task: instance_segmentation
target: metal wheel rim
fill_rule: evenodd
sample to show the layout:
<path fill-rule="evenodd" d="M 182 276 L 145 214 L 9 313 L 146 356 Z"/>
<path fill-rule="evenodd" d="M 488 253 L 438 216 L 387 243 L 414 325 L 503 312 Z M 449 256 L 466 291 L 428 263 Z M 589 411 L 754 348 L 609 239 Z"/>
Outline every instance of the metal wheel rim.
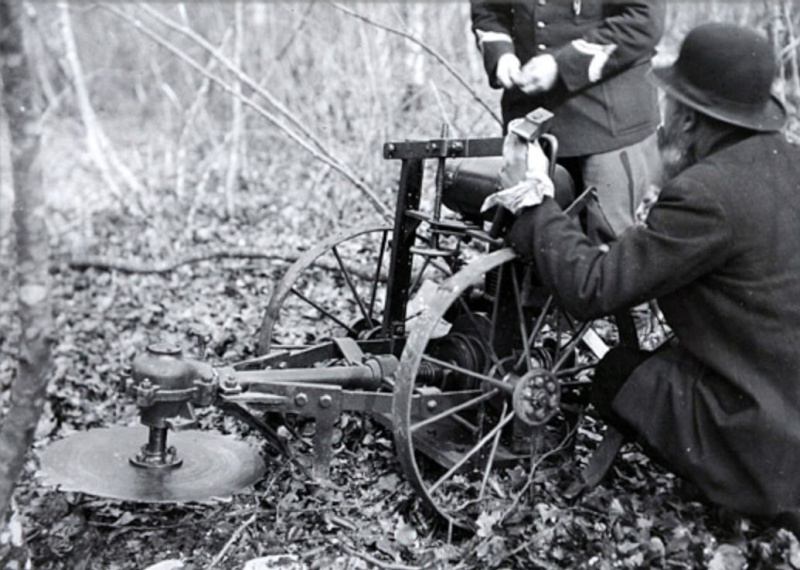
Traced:
<path fill-rule="evenodd" d="M 402 468 L 407 478 L 424 502 L 451 523 L 463 528 L 462 522 L 443 510 L 430 495 L 421 475 L 412 441 L 411 430 L 412 419 L 411 415 L 416 373 L 421 363 L 425 348 L 441 316 L 466 289 L 475 284 L 490 270 L 514 259 L 517 255 L 510 249 L 503 249 L 476 260 L 440 285 L 439 293 L 417 327 L 412 332 L 408 339 L 401 358 L 394 392 L 392 416 L 395 422 L 394 435 L 396 452 Z"/>
<path fill-rule="evenodd" d="M 518 256 L 510 249 L 503 249 L 477 259 L 440 285 L 438 294 L 423 317 L 424 321 L 413 330 L 407 341 L 398 372 L 393 401 L 394 434 L 396 451 L 402 468 L 407 478 L 424 502 L 451 524 L 467 529 L 474 528 L 474 522 L 468 518 L 455 516 L 441 505 L 432 495 L 417 462 L 417 454 L 412 437 L 412 402 L 416 383 L 415 378 L 423 358 L 426 347 L 439 320 L 468 288 L 479 283 L 486 273 L 513 260 Z M 502 418 L 497 424 L 510 421 L 515 415 L 509 401 L 508 414 L 505 407 L 501 414 Z"/>
<path fill-rule="evenodd" d="M 384 232 L 387 240 L 387 255 L 389 254 L 388 239 L 391 235 L 392 227 L 385 224 L 377 224 L 338 232 L 308 250 L 295 261 L 285 273 L 272 293 L 259 330 L 257 349 L 257 355 L 261 356 L 268 353 L 273 343 L 274 327 L 280 316 L 281 309 L 299 277 L 321 257 L 338 245 L 366 234 Z"/>

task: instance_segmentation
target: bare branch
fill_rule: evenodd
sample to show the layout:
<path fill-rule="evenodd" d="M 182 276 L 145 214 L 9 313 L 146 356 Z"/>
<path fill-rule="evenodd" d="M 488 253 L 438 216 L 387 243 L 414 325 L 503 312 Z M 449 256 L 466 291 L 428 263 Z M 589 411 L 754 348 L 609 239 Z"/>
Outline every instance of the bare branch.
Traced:
<path fill-rule="evenodd" d="M 227 554 L 230 549 L 241 537 L 247 528 L 254 523 L 258 515 L 254 513 L 239 526 L 234 532 L 224 546 L 214 558 L 207 568 L 212 570 L 220 564 Z"/>
<path fill-rule="evenodd" d="M 234 192 L 240 173 L 241 153 L 243 149 L 244 142 L 242 134 L 244 118 L 243 111 L 241 81 L 236 77 L 233 86 L 234 94 L 232 98 L 231 141 L 229 161 L 224 190 L 227 216 L 232 217 L 234 213 Z M 235 0 L 234 5 L 235 19 L 234 28 L 234 63 L 235 67 L 241 67 L 244 48 L 244 8 L 241 0 Z"/>
<path fill-rule="evenodd" d="M 412 34 L 385 24 L 376 21 L 366 16 L 330 0 L 326 0 L 330 5 L 344 13 L 360 20 L 368 24 L 404 38 L 419 46 L 437 61 L 468 91 L 475 101 L 479 104 L 500 124 L 503 122 L 489 104 L 485 102 L 464 78 L 453 67 L 445 58 L 429 45 Z"/>
<path fill-rule="evenodd" d="M 303 138 L 277 116 L 250 98 L 243 95 L 239 95 L 243 103 L 254 110 L 259 114 L 281 130 L 296 143 L 310 153 L 313 157 L 330 166 L 342 175 L 361 191 L 384 219 L 391 220 L 393 216 L 389 207 L 381 201 L 373 191 L 345 165 L 329 154 L 310 144 L 307 139 Z M 102 5 L 105 9 L 129 23 L 142 33 L 172 53 L 233 96 L 237 96 L 233 87 L 218 76 L 212 73 L 178 47 L 148 28 L 139 20 L 132 17 L 112 5 Z"/>
<path fill-rule="evenodd" d="M 180 267 L 205 261 L 221 259 L 259 259 L 292 263 L 301 257 L 303 252 L 284 253 L 280 252 L 271 253 L 265 252 L 261 249 L 255 250 L 235 248 L 199 252 L 187 255 L 175 260 L 149 262 L 122 260 L 106 257 L 93 257 L 75 258 L 69 263 L 70 269 L 83 270 L 91 268 L 100 270 L 115 271 L 130 274 L 165 274 L 170 273 Z M 352 274 L 367 280 L 375 279 L 374 268 L 363 269 L 348 264 L 346 270 Z M 318 259 L 312 265 L 327 271 L 340 272 L 341 268 L 338 264 Z M 378 280 L 385 281 L 387 275 L 380 275 Z"/>
<path fill-rule="evenodd" d="M 188 38 L 212 55 L 244 85 L 246 85 L 272 105 L 280 114 L 284 116 L 295 129 L 306 137 L 324 154 L 336 161 L 341 162 L 318 138 L 315 134 L 311 131 L 276 97 L 264 87 L 254 80 L 205 38 L 190 28 L 179 23 L 169 18 L 151 6 L 141 3 L 136 4 L 141 10 L 164 26 Z"/>
<path fill-rule="evenodd" d="M 185 114 L 184 122 L 178 140 L 175 192 L 178 197 L 182 198 L 184 193 L 186 182 L 186 170 L 187 148 L 190 131 L 192 124 L 202 108 L 211 85 L 211 80 L 206 76 L 204 76 L 191 104 Z M 218 61 L 211 57 L 206 68 L 209 73 L 213 71 Z M 224 47 L 231 35 L 231 30 L 229 29 L 224 36 L 220 43 L 220 47 Z"/>
<path fill-rule="evenodd" d="M 114 176 L 114 172 L 119 176 L 127 187 L 134 191 L 135 195 L 140 196 L 144 189 L 142 185 L 120 159 L 103 129 L 91 104 L 82 66 L 77 50 L 71 21 L 69 5 L 63 1 L 58 4 L 59 8 L 61 29 L 64 42 L 66 59 L 70 69 L 72 84 L 75 90 L 77 101 L 86 132 L 87 147 L 94 163 L 100 171 L 109 188 L 117 199 L 122 200 L 123 193 Z"/>

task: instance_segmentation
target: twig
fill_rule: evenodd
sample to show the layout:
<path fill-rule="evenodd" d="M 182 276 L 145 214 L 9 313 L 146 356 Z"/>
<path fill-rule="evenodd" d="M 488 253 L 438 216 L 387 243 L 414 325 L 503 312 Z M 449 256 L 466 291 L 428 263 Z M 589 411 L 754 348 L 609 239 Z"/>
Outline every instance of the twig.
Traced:
<path fill-rule="evenodd" d="M 454 131 L 453 130 L 451 122 L 448 118 L 446 111 L 443 104 L 439 90 L 437 87 L 435 82 L 432 79 L 429 83 L 433 92 L 435 100 L 440 111 L 442 116 L 442 120 L 444 124 L 446 124 L 450 132 Z"/>
<path fill-rule="evenodd" d="M 168 28 L 188 38 L 208 52 L 215 58 L 242 83 L 264 98 L 276 109 L 301 133 L 316 145 L 320 151 L 333 158 L 333 155 L 302 122 L 276 97 L 237 66 L 212 44 L 202 36 L 192 29 L 173 20 L 149 5 L 140 2 L 136 4 L 142 11 Z"/>
<path fill-rule="evenodd" d="M 447 60 L 434 49 L 426 43 L 412 34 L 385 24 L 376 21 L 366 16 L 330 0 L 325 0 L 331 5 L 342 12 L 373 26 L 377 27 L 388 32 L 399 36 L 419 46 L 437 61 L 469 92 L 473 99 L 485 109 L 494 119 L 499 125 L 503 122 L 489 104 L 485 102 L 465 79 L 453 67 Z"/>
<path fill-rule="evenodd" d="M 366 553 L 360 552 L 352 548 L 345 544 L 339 544 L 348 554 L 358 557 L 375 566 L 384 570 L 421 570 L 421 567 L 404 565 L 384 562 Z"/>
<path fill-rule="evenodd" d="M 513 502 L 503 514 L 500 520 L 504 521 L 512 514 L 519 504 L 521 497 L 528 492 L 528 489 L 534 484 L 534 476 L 539 466 L 551 456 L 557 454 L 566 449 L 568 443 L 577 431 L 577 423 L 572 427 L 557 446 L 541 455 L 536 461 L 532 461 L 527 480 L 523 487 L 516 495 Z"/>
<path fill-rule="evenodd" d="M 544 529 L 535 533 L 532 537 L 524 542 L 513 550 L 509 552 L 506 558 L 512 557 L 516 555 L 526 548 L 550 534 L 554 533 L 554 528 L 549 526 Z M 545 563 L 549 566 L 556 567 L 547 563 Z"/>
<path fill-rule="evenodd" d="M 319 144 L 313 136 L 306 135 L 305 139 L 299 135 L 276 115 L 246 96 L 239 95 L 243 103 L 254 110 L 285 133 L 296 143 L 307 151 L 315 158 L 329 165 L 341 174 L 366 196 L 368 200 L 384 219 L 391 220 L 393 216 L 389 207 L 381 201 L 373 191 L 343 163 L 334 157 L 326 150 L 320 150 Z M 138 30 L 210 79 L 231 95 L 236 96 L 232 86 L 219 77 L 211 73 L 190 56 L 167 40 L 143 25 L 141 21 L 110 5 L 104 3 L 102 7 L 131 24 Z M 290 114 L 284 114 L 294 124 L 297 120 Z M 251 87 L 252 80 L 248 79 L 246 84 Z M 216 53 L 216 49 L 211 46 L 212 53 Z M 308 131 L 302 128 L 303 135 Z M 315 146 L 310 144 L 309 139 Z M 223 62 L 228 60 L 223 58 Z"/>
<path fill-rule="evenodd" d="M 204 76 L 191 104 L 185 114 L 185 119 L 178 140 L 178 147 L 176 155 L 177 164 L 176 173 L 175 192 L 178 199 L 183 197 L 186 181 L 186 162 L 187 152 L 186 147 L 188 143 L 190 128 L 203 105 L 211 84 L 211 80 L 206 76 Z M 218 63 L 214 58 L 210 58 L 206 69 L 210 74 Z M 220 49 L 224 48 L 231 35 L 230 28 L 225 34 L 220 44 Z M 191 226 L 191 219 L 187 223 L 187 228 Z"/>
<path fill-rule="evenodd" d="M 311 0 L 308 4 L 306 9 L 301 18 L 300 22 L 293 30 L 289 38 L 282 47 L 277 52 L 277 54 L 274 59 L 275 62 L 280 61 L 285 55 L 298 36 L 300 31 L 304 28 L 308 21 L 308 18 L 312 10 L 316 4 L 316 0 Z"/>
<path fill-rule="evenodd" d="M 505 510 L 499 519 L 498 524 L 506 520 L 516 509 L 521 499 L 532 485 L 534 481 L 534 476 L 540 465 L 551 456 L 565 449 L 568 441 L 577 430 L 577 425 L 570 430 L 556 447 L 544 453 L 535 461 L 531 460 L 531 466 L 529 470 L 527 480 L 520 491 L 516 493 L 511 505 Z M 475 555 L 481 548 L 489 543 L 493 537 L 492 532 L 480 541 L 466 554 L 462 558 L 466 560 Z M 516 549 L 503 558 L 505 559 L 511 557 L 539 538 L 538 533 L 530 540 L 525 542 L 520 548 Z"/>
<path fill-rule="evenodd" d="M 244 521 L 234 532 L 230 538 L 206 569 L 211 570 L 217 566 L 224 558 L 227 554 L 228 550 L 236 543 L 247 528 L 256 520 L 257 516 L 256 514 L 252 514 L 249 518 Z"/>
<path fill-rule="evenodd" d="M 231 133 L 227 133 L 223 138 L 222 142 L 215 147 L 201 163 L 201 165 L 205 164 L 201 169 L 199 164 L 196 170 L 203 173 L 195 185 L 195 190 L 193 198 L 186 217 L 185 229 L 183 239 L 185 239 L 190 236 L 194 228 L 194 219 L 201 204 L 210 180 L 216 171 L 217 166 L 217 162 L 225 148 L 229 143 Z"/>

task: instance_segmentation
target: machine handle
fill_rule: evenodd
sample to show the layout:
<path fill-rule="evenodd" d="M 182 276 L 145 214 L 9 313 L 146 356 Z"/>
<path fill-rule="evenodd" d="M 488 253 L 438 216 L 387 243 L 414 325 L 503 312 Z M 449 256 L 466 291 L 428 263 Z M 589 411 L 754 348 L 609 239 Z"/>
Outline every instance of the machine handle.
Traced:
<path fill-rule="evenodd" d="M 497 239 L 502 235 L 505 230 L 514 220 L 514 216 L 511 211 L 501 206 L 498 206 L 493 219 L 491 227 L 488 234 L 490 238 Z"/>
<path fill-rule="evenodd" d="M 553 117 L 552 113 L 543 108 L 538 108 L 525 116 L 523 121 L 516 123 L 510 127 L 510 131 L 528 143 L 532 143 L 541 139 L 545 144 L 543 149 L 549 161 L 549 175 L 552 180 L 555 176 L 556 159 L 558 146 L 557 139 L 545 132 Z M 511 224 L 514 219 L 513 213 L 500 205 L 496 210 L 488 236 L 493 239 L 498 239 Z"/>

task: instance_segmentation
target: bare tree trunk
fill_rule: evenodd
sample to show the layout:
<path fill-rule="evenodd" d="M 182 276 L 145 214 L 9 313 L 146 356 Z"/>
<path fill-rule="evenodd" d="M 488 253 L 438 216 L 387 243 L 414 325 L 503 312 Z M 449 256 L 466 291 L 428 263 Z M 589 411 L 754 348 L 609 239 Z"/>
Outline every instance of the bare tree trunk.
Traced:
<path fill-rule="evenodd" d="M 102 128 L 90 100 L 84 77 L 83 69 L 78 54 L 74 36 L 68 2 L 59 2 L 61 28 L 65 49 L 67 62 L 69 67 L 79 109 L 86 132 L 87 147 L 91 157 L 116 199 L 122 200 L 123 192 L 121 187 L 117 180 L 117 176 L 121 179 L 124 185 L 136 193 L 137 197 L 142 195 L 143 187 L 125 164 L 121 161 Z"/>
<path fill-rule="evenodd" d="M 23 45 L 22 18 L 22 2 L 18 0 L 0 0 L 0 79 L 2 83 L 2 102 L 7 116 L 12 147 L 12 165 L 15 200 L 14 218 L 17 234 L 18 311 L 21 328 L 17 375 L 11 387 L 10 407 L 0 423 L 0 561 L 5 568 L 25 568 L 27 560 L 21 529 L 13 517 L 12 494 L 17 480 L 23 469 L 26 454 L 32 443 L 36 426 L 43 409 L 50 366 L 50 351 L 52 335 L 52 313 L 49 299 L 50 281 L 48 270 L 49 242 L 45 220 L 45 199 L 39 155 L 40 145 L 40 116 L 34 82 Z"/>
<path fill-rule="evenodd" d="M 786 72 L 784 63 L 781 57 L 784 31 L 783 29 L 782 6 L 782 0 L 764 0 L 765 9 L 767 20 L 767 34 L 772 44 L 774 53 L 778 59 L 778 74 L 779 84 L 778 95 L 784 104 L 786 102 L 785 91 L 786 83 Z"/>
<path fill-rule="evenodd" d="M 241 164 L 241 153 L 243 146 L 243 104 L 241 98 L 241 82 L 238 78 L 234 78 L 233 88 L 232 109 L 231 144 L 231 149 L 225 185 L 226 214 L 230 219 L 234 214 L 235 204 L 233 195 L 235 191 L 239 177 Z M 243 4 L 240 0 L 236 0 L 234 4 L 235 18 L 235 32 L 233 63 L 236 68 L 241 68 L 244 48 L 244 29 Z"/>
<path fill-rule="evenodd" d="M 9 255 L 8 247 L 11 242 L 12 220 L 11 214 L 13 207 L 12 166 L 10 148 L 10 134 L 8 130 L 7 117 L 1 105 L 0 108 L 0 259 L 8 259 Z M 0 287 L 6 285 L 4 280 L 0 278 Z M 5 268 L 0 267 L 0 276 Z"/>
<path fill-rule="evenodd" d="M 415 43 L 410 43 L 405 56 L 408 81 L 403 96 L 403 110 L 418 110 L 422 108 L 422 101 L 420 96 L 426 81 L 426 73 L 424 53 L 420 45 Z M 421 39 L 425 36 L 425 26 L 424 11 L 426 7 L 425 3 L 412 2 L 403 6 L 406 18 L 406 27 L 410 34 Z"/>
<path fill-rule="evenodd" d="M 56 104 L 58 96 L 56 90 L 52 82 L 46 65 L 47 59 L 47 50 L 41 33 L 36 33 L 36 30 L 39 25 L 38 18 L 38 12 L 34 6 L 27 5 L 27 15 L 34 24 L 30 29 L 31 33 L 27 34 L 27 41 L 29 46 L 30 60 L 37 79 L 40 92 L 44 97 L 45 107 Z"/>
<path fill-rule="evenodd" d="M 794 30 L 792 7 L 793 3 L 783 3 L 783 14 L 788 35 L 787 44 L 783 49 L 787 59 L 792 81 L 791 86 L 786 85 L 786 90 L 792 103 L 797 103 L 800 92 L 800 65 L 798 65 L 797 48 L 797 37 Z"/>

